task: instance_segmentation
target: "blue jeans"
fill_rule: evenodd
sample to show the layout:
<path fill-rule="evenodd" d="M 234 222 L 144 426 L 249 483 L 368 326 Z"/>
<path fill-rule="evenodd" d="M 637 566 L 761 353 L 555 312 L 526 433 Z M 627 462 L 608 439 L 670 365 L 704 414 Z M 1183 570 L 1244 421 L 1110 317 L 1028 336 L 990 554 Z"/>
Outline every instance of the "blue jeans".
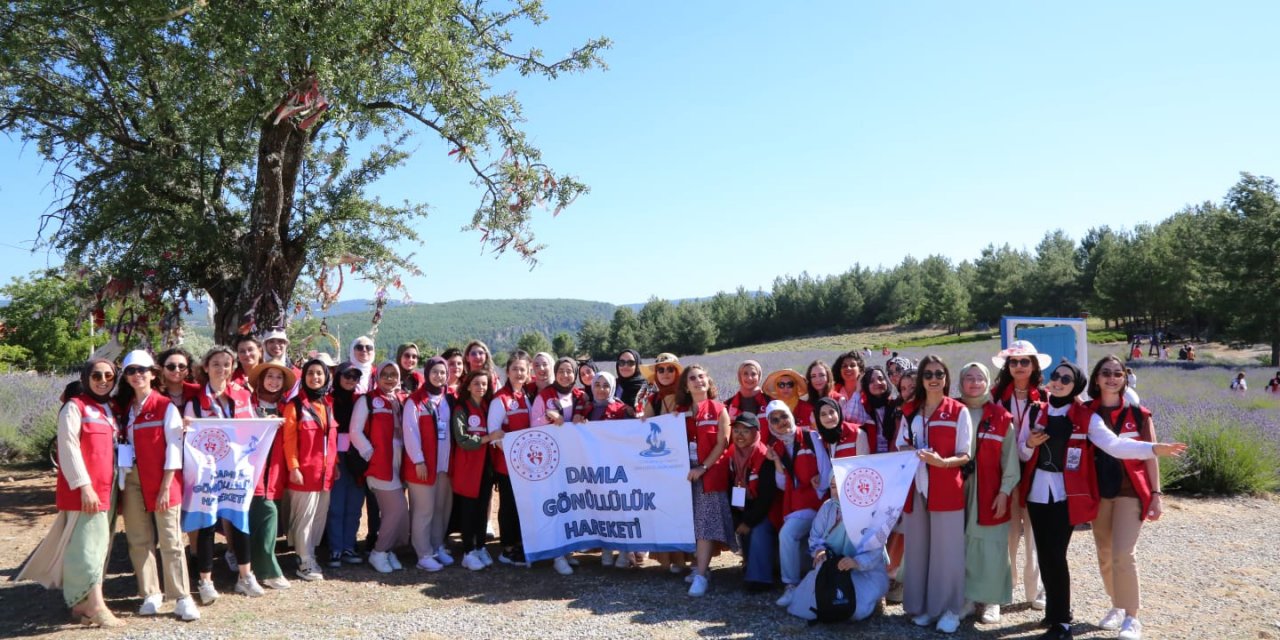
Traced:
<path fill-rule="evenodd" d="M 744 582 L 772 585 L 777 565 L 778 537 L 771 521 L 766 518 L 752 528 L 748 534 L 739 536 L 739 542 L 744 554 Z"/>
<path fill-rule="evenodd" d="M 796 585 L 800 583 L 805 573 L 811 566 L 811 558 L 807 552 L 810 532 L 816 513 L 810 511 L 807 515 L 793 514 L 786 519 L 779 533 L 778 539 L 782 581 L 787 585 Z"/>
<path fill-rule="evenodd" d="M 350 472 L 339 464 L 331 491 L 326 527 L 331 553 L 346 551 L 356 552 L 356 537 L 360 522 L 362 509 L 365 498 L 365 488 L 357 484 Z"/>

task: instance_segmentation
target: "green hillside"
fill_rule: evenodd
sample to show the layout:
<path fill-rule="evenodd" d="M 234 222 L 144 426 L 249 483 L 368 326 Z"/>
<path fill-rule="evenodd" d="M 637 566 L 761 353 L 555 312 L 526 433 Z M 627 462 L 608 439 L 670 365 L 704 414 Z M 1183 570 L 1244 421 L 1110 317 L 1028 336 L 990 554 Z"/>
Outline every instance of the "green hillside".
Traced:
<path fill-rule="evenodd" d="M 484 341 L 496 352 L 512 348 L 523 333 L 536 330 L 551 338 L 559 331 L 567 331 L 574 336 L 587 319 L 609 321 L 616 307 L 610 303 L 564 299 L 526 299 L 521 300 L 465 300 L 431 304 L 414 304 L 385 310 L 376 340 L 380 347 L 391 347 L 406 342 L 415 342 L 426 351 L 437 351 L 447 346 L 462 346 L 470 339 L 477 338 Z M 369 331 L 373 310 L 342 314 L 327 318 L 329 330 L 341 339 L 344 351 L 351 340 Z M 379 347 L 379 356 L 385 352 Z"/>

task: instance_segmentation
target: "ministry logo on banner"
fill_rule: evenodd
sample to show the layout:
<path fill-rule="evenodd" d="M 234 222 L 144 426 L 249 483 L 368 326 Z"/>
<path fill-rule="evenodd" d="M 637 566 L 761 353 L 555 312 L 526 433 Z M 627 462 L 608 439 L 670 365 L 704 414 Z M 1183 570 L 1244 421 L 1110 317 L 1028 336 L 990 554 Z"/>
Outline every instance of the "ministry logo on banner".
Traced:
<path fill-rule="evenodd" d="M 182 527 L 184 531 L 193 531 L 213 525 L 219 517 L 225 519 L 242 532 L 248 532 L 248 512 L 255 488 L 262 475 L 275 433 L 282 421 L 278 418 L 265 419 L 193 419 L 184 440 Z"/>
<path fill-rule="evenodd" d="M 526 558 L 531 561 L 556 557 L 572 551 L 599 548 L 624 551 L 694 551 L 692 488 L 688 480 L 689 462 L 685 457 L 672 455 L 668 442 L 684 443 L 685 427 L 683 415 L 667 415 L 649 419 L 620 420 L 535 428 L 508 433 L 501 441 L 517 503 Z"/>
<path fill-rule="evenodd" d="M 908 492 L 920 462 L 914 451 L 900 452 L 832 459 L 843 521 L 850 540 L 856 541 L 858 550 L 864 551 L 883 547 L 902 512 Z"/>

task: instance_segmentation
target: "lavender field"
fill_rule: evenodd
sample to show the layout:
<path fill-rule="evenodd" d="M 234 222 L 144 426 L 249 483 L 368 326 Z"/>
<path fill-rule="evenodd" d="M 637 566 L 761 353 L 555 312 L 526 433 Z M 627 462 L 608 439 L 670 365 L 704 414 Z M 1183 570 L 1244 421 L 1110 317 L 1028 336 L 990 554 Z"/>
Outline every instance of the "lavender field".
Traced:
<path fill-rule="evenodd" d="M 59 396 L 67 382 L 71 380 L 71 376 L 59 377 L 20 373 L 0 375 L 0 461 L 10 461 L 20 458 L 40 455 L 43 448 L 54 435 Z"/>

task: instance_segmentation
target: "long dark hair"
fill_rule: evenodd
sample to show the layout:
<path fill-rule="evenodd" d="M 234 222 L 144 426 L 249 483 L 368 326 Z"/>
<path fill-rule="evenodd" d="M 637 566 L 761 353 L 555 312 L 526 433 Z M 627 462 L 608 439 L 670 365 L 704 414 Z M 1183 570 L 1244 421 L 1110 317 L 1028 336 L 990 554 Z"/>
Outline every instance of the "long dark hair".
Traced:
<path fill-rule="evenodd" d="M 1093 368 L 1090 375 L 1087 387 L 1087 392 L 1089 397 L 1094 400 L 1101 400 L 1102 392 L 1098 382 L 1102 368 L 1107 362 L 1113 362 L 1117 364 L 1121 367 L 1122 373 L 1121 379 L 1123 384 L 1121 391 L 1121 396 L 1123 396 L 1123 392 L 1128 383 L 1127 376 L 1124 363 L 1114 354 L 1108 354 L 1100 359 Z"/>
<path fill-rule="evenodd" d="M 162 352 L 157 356 L 156 361 L 157 367 L 162 369 L 168 359 L 175 355 L 180 355 L 186 360 L 187 370 L 183 381 L 193 382 L 194 366 L 194 362 L 192 354 L 186 350 L 180 347 L 172 347 Z M 160 385 L 162 373 L 157 373 L 156 384 L 152 386 Z"/>
<path fill-rule="evenodd" d="M 693 364 L 685 368 L 681 373 L 675 394 L 675 403 L 677 407 L 692 407 L 692 395 L 688 388 L 688 380 L 690 375 L 693 370 L 701 371 L 707 375 L 708 385 L 708 391 L 707 395 L 708 399 L 716 399 L 718 394 L 718 390 L 714 381 L 709 372 L 703 367 L 697 364 Z"/>
<path fill-rule="evenodd" d="M 116 388 L 115 398 L 116 406 L 119 411 L 127 416 L 130 406 L 134 401 L 136 397 L 136 392 L 128 382 L 127 378 L 121 374 L 122 379 Z M 152 373 L 153 378 L 149 386 L 154 390 L 156 381 L 158 378 L 157 367 L 153 366 L 147 369 Z"/>
<path fill-rule="evenodd" d="M 930 354 L 921 359 L 917 366 L 916 387 L 914 392 L 913 399 L 918 407 L 923 407 L 925 402 L 926 394 L 925 387 L 922 375 L 927 365 L 936 363 L 941 366 L 945 376 L 944 380 L 945 382 L 943 393 L 944 397 L 949 395 L 952 379 L 948 366 L 938 355 Z"/>
<path fill-rule="evenodd" d="M 459 384 L 459 398 L 465 401 L 472 401 L 470 385 L 473 380 L 479 377 L 485 377 L 489 383 L 484 396 L 482 398 L 479 408 L 486 411 L 493 397 L 495 390 L 494 377 L 488 369 L 480 369 L 465 373 Z"/>
<path fill-rule="evenodd" d="M 1001 402 L 1007 390 L 1014 384 L 1014 380 L 1009 370 L 1009 359 L 1006 358 L 1004 364 L 997 373 L 991 390 L 993 401 Z M 1030 356 L 1032 363 L 1032 372 L 1028 381 L 1028 389 L 1040 389 L 1043 385 L 1043 372 L 1036 356 Z"/>

